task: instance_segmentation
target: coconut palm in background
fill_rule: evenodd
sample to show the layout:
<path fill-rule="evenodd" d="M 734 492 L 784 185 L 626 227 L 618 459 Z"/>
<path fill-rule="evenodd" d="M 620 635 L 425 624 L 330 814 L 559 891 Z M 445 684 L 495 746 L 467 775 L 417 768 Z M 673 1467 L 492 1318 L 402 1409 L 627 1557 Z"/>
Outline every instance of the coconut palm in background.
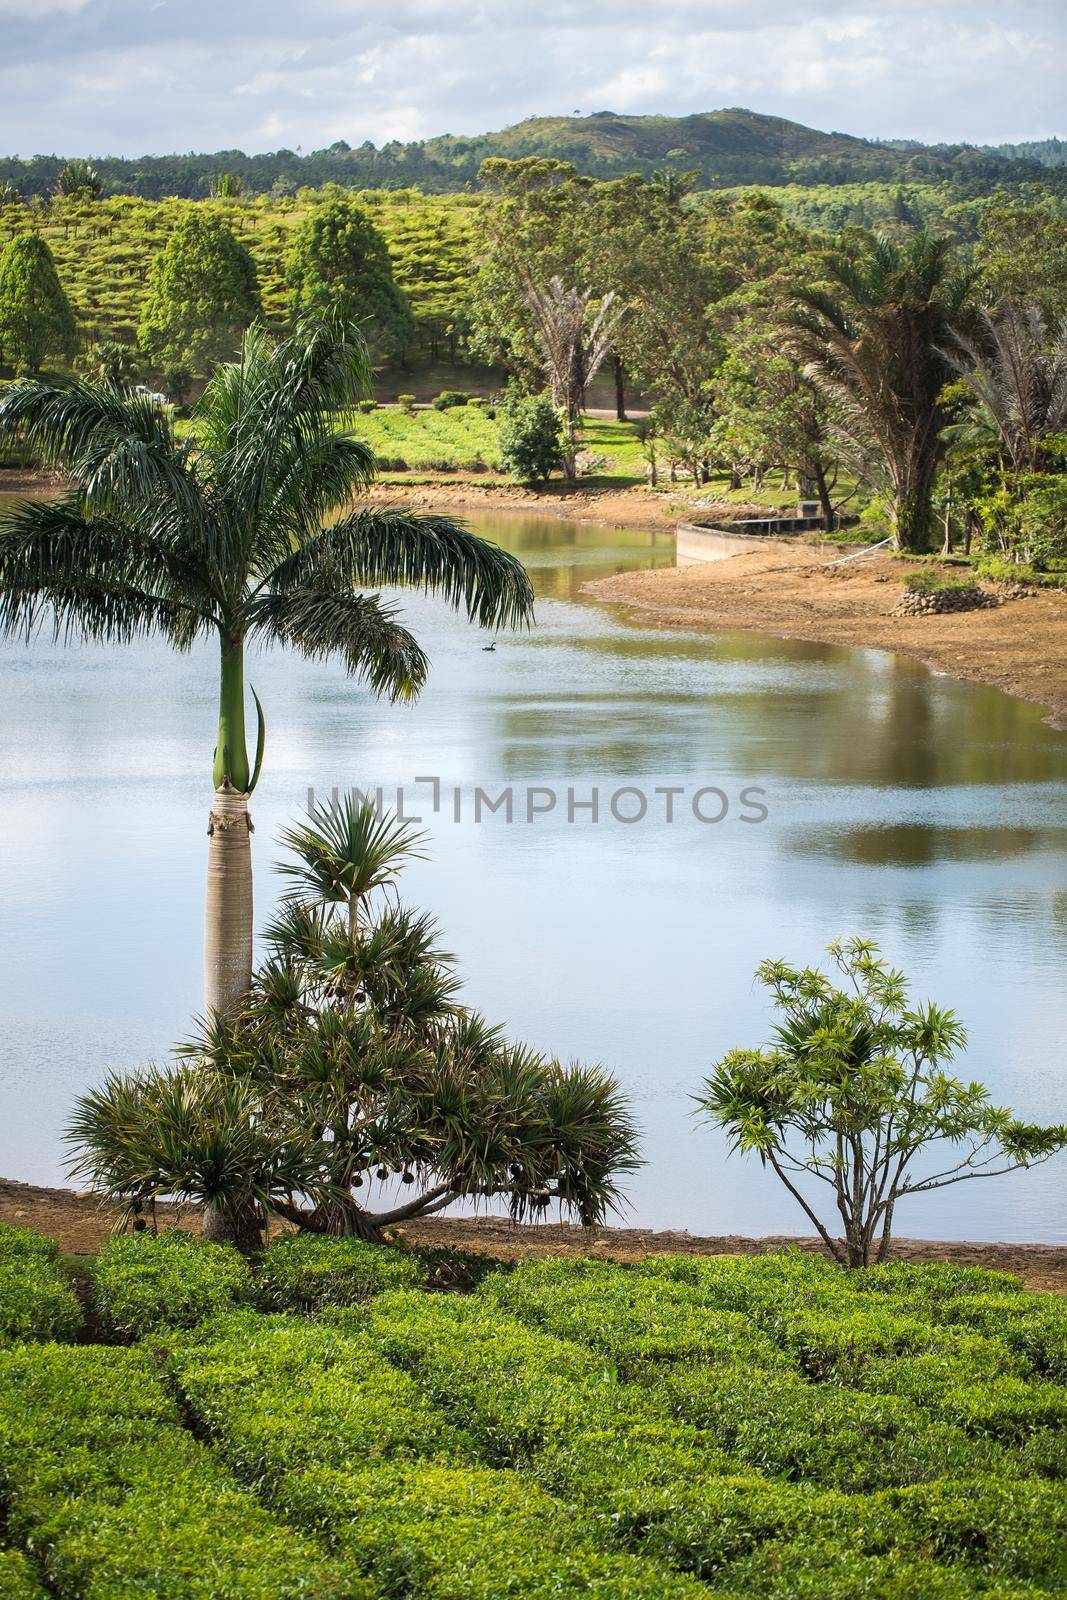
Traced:
<path fill-rule="evenodd" d="M 954 375 L 946 351 L 956 334 L 965 332 L 970 319 L 973 275 L 956 264 L 950 240 L 920 232 L 901 244 L 879 235 L 865 237 L 858 246 L 835 250 L 827 257 L 824 283 L 801 294 L 788 321 L 787 336 L 792 349 L 834 405 L 836 432 L 855 465 L 878 489 L 888 505 L 895 547 L 920 551 L 929 543 L 934 479 L 944 452 L 944 429 L 949 417 L 940 397 L 947 380 Z"/>
<path fill-rule="evenodd" d="M 340 432 L 345 413 L 367 389 L 368 367 L 364 341 L 338 314 L 307 320 L 278 345 L 256 330 L 248 333 L 240 360 L 217 368 L 194 412 L 195 445 L 177 441 L 168 415 L 148 400 L 90 380 L 59 386 L 33 381 L 16 385 L 0 404 L 0 429 L 64 470 L 70 489 L 58 500 L 20 503 L 0 520 L 0 633 L 30 636 L 49 621 L 57 634 L 123 643 L 154 633 L 184 651 L 202 636 L 217 638 L 220 654 L 220 695 L 206 900 L 205 1001 L 208 1016 L 233 1014 L 250 988 L 252 962 L 252 882 L 248 802 L 263 759 L 264 721 L 257 699 L 259 731 L 255 760 L 250 763 L 246 733 L 245 649 L 250 640 L 284 644 L 313 659 L 332 658 L 392 698 L 413 697 L 425 679 L 427 661 L 417 642 L 368 586 L 409 583 L 441 595 L 482 626 L 512 625 L 530 617 L 533 593 L 517 560 L 448 518 L 351 507 L 375 471 L 370 448 Z"/>

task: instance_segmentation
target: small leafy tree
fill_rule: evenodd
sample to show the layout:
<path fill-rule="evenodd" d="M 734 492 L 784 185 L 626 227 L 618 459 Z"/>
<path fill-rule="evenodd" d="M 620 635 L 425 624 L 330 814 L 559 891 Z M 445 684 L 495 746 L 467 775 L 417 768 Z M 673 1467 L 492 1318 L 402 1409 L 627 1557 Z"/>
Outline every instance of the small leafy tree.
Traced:
<path fill-rule="evenodd" d="M 400 357 L 414 335 L 414 321 L 406 298 L 395 281 L 392 263 L 384 237 L 358 202 L 341 195 L 315 207 L 299 228 L 285 267 L 293 315 L 341 305 L 361 326 L 373 351 Z"/>
<path fill-rule="evenodd" d="M 136 377 L 136 353 L 131 347 L 115 340 L 104 340 L 90 346 L 79 359 L 76 367 L 89 378 L 119 386 L 132 382 Z"/>
<path fill-rule="evenodd" d="M 94 201 L 100 199 L 102 192 L 102 183 L 96 171 L 89 161 L 81 158 L 74 158 L 65 162 L 58 172 L 55 185 L 55 194 L 59 197 L 84 201 Z"/>
<path fill-rule="evenodd" d="M 635 1132 L 616 1082 L 596 1068 L 562 1065 L 503 1038 L 502 1032 L 459 1004 L 451 958 L 442 952 L 433 921 L 398 904 L 395 889 L 399 871 L 420 845 L 411 828 L 350 801 L 317 811 L 284 835 L 295 859 L 284 868 L 291 889 L 267 938 L 268 956 L 239 1015 L 216 1022 L 182 1052 L 188 1061 L 175 1072 L 114 1077 L 79 1101 L 70 1135 L 78 1149 L 73 1169 L 134 1212 L 162 1195 L 210 1202 L 239 1245 L 257 1242 L 249 1208 L 275 1213 L 309 1231 L 378 1239 L 384 1226 L 441 1209 L 456 1199 L 502 1197 L 515 1217 L 542 1212 L 554 1201 L 593 1224 L 618 1200 L 617 1179 L 637 1165 Z M 398 1180 L 401 1198 L 390 1200 L 388 1186 Z"/>
<path fill-rule="evenodd" d="M 212 198 L 237 199 L 241 197 L 244 186 L 242 178 L 238 174 L 226 171 L 216 175 L 210 180 L 210 194 Z"/>
<path fill-rule="evenodd" d="M 188 207 L 152 267 L 138 331 L 139 342 L 150 358 L 162 367 L 186 365 L 203 374 L 219 363 L 233 358 L 240 347 L 244 331 L 262 315 L 255 268 L 251 254 L 219 217 L 198 207 Z"/>
<path fill-rule="evenodd" d="M 734 1150 L 754 1153 L 778 1175 L 838 1262 L 852 1269 L 887 1259 L 897 1201 L 973 1178 L 998 1175 L 1043 1161 L 1067 1144 L 1067 1127 L 1031 1125 L 992 1105 L 983 1085 L 963 1082 L 944 1070 L 967 1040 L 956 1015 L 931 1003 L 912 1005 L 903 974 L 887 966 L 873 940 L 854 938 L 828 947 L 842 984 L 813 968 L 796 969 L 779 960 L 761 963 L 757 977 L 770 990 L 781 1019 L 770 1048 L 730 1050 L 707 1080 L 697 1102 L 707 1119 L 727 1130 Z M 820 1183 L 828 1189 L 845 1234 L 835 1238 L 810 1197 Z"/>
<path fill-rule="evenodd" d="M 498 432 L 500 457 L 503 468 L 524 483 L 534 483 L 546 480 L 552 472 L 561 469 L 564 463 L 564 424 L 549 394 L 530 395 L 510 389 L 500 407 L 500 419 Z"/>
<path fill-rule="evenodd" d="M 51 251 L 45 240 L 35 233 L 28 232 L 11 240 L 0 255 L 0 361 L 10 361 L 23 373 L 38 373 L 47 356 L 54 354 L 70 355 L 75 345 L 75 324 L 70 305 L 59 279 Z"/>

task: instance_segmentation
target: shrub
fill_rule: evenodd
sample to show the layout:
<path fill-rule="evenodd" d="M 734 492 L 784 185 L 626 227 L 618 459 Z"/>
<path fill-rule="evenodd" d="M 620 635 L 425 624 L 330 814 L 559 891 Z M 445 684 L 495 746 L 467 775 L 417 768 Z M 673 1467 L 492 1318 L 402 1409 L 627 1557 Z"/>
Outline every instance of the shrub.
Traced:
<path fill-rule="evenodd" d="M 402 411 L 408 414 L 413 414 L 416 406 L 416 397 L 412 394 L 399 394 L 397 397 L 397 402 Z"/>
<path fill-rule="evenodd" d="M 369 398 L 363 400 L 358 403 L 358 409 L 361 414 L 369 414 L 379 409 L 379 401 Z"/>
<path fill-rule="evenodd" d="M 894 1543 L 900 1548 L 917 1548 L 937 1560 L 963 1563 L 979 1571 L 1057 1587 L 1062 1581 L 1067 1543 L 1067 1502 L 1060 1486 L 1036 1480 L 993 1478 L 946 1479 L 897 1491 L 891 1495 Z"/>
<path fill-rule="evenodd" d="M 55 1241 L 28 1230 L 0 1225 L 0 1346 L 24 1341 L 69 1340 L 76 1337 L 82 1325 L 81 1308 L 66 1275 L 58 1264 L 59 1248 Z"/>
<path fill-rule="evenodd" d="M 699 1292 L 680 1285 L 651 1282 L 617 1265 L 588 1261 L 550 1260 L 525 1263 L 509 1276 L 489 1280 L 485 1291 L 507 1310 L 562 1337 L 592 1345 L 611 1357 L 624 1377 L 635 1373 L 647 1364 L 691 1360 L 713 1363 L 741 1361 L 750 1366 L 787 1366 L 788 1358 L 740 1312 L 711 1310 L 702 1304 Z"/>
<path fill-rule="evenodd" d="M 466 406 L 470 403 L 472 398 L 469 393 L 461 391 L 446 391 L 439 393 L 432 402 L 433 409 L 440 411 Z"/>
<path fill-rule="evenodd" d="M 944 1474 L 987 1470 L 1001 1459 L 995 1447 L 970 1440 L 961 1429 L 927 1417 L 917 1406 L 900 1397 L 858 1393 L 827 1384 L 809 1384 L 787 1375 L 738 1368 L 717 1369 L 679 1368 L 662 1379 L 662 1389 L 677 1414 L 709 1430 L 723 1449 L 749 1465 L 775 1475 L 812 1481 L 853 1493 L 936 1478 Z"/>
<path fill-rule="evenodd" d="M 33 1257 L 48 1261 L 57 1261 L 60 1253 L 57 1241 L 30 1229 L 0 1224 L 0 1264 L 16 1258 Z"/>
<path fill-rule="evenodd" d="M 275 1524 L 253 1496 L 239 1489 L 220 1462 L 180 1424 L 175 1402 L 166 1395 L 144 1351 L 87 1346 L 68 1348 L 52 1345 L 0 1353 L 0 1480 L 11 1538 L 34 1549 L 49 1587 L 69 1600 L 124 1600 L 133 1595 L 185 1600 L 369 1600 L 369 1591 L 344 1575 L 302 1535 Z"/>
<path fill-rule="evenodd" d="M 93 1271 L 93 1302 L 104 1333 L 118 1341 L 132 1341 L 161 1328 L 187 1328 L 252 1297 L 252 1279 L 246 1261 L 231 1247 L 196 1239 L 173 1228 L 159 1235 L 146 1232 L 110 1239 L 99 1252 Z"/>
<path fill-rule="evenodd" d="M 28 1558 L 18 1551 L 0 1549 L 0 1592 L 6 1600 L 48 1600 L 48 1596 Z"/>
<path fill-rule="evenodd" d="M 389 1596 L 430 1595 L 449 1600 L 563 1600 L 579 1595 L 589 1600 L 698 1600 L 706 1591 L 692 1581 L 630 1555 L 605 1553 L 597 1548 L 590 1526 L 517 1474 L 482 1468 L 459 1468 L 421 1462 L 353 1473 L 309 1472 L 289 1489 L 285 1508 L 292 1519 L 334 1537 L 345 1558 L 372 1575 L 381 1594 Z"/>
<path fill-rule="evenodd" d="M 555 471 L 562 468 L 564 459 L 563 426 L 548 394 L 528 395 L 513 392 L 506 396 L 500 409 L 499 448 L 502 468 L 522 482 L 533 483 L 545 480 Z"/>
<path fill-rule="evenodd" d="M 169 1344 L 166 1369 L 188 1409 L 210 1433 L 239 1475 L 273 1484 L 294 1468 L 310 1465 L 348 1469 L 376 1460 L 431 1455 L 462 1459 L 471 1453 L 463 1432 L 429 1401 L 412 1377 L 390 1365 L 367 1338 L 296 1318 L 265 1318 L 245 1311 Z"/>
<path fill-rule="evenodd" d="M 426 1281 L 427 1271 L 417 1258 L 394 1249 L 349 1238 L 337 1238 L 304 1234 L 274 1240 L 262 1255 L 259 1267 L 260 1298 L 266 1309 L 314 1312 L 325 1306 L 346 1306 L 360 1303 L 386 1290 L 420 1286 Z"/>
<path fill-rule="evenodd" d="M 519 1475 L 462 1464 L 470 1442 L 427 1402 L 414 1380 L 382 1359 L 369 1339 L 313 1324 L 245 1315 L 172 1346 L 167 1365 L 189 1411 L 210 1431 L 236 1472 L 261 1486 L 286 1517 L 334 1543 L 346 1560 L 372 1573 L 383 1594 L 495 1597 L 587 1594 L 607 1597 L 698 1596 L 691 1585 L 631 1559 L 597 1553 L 589 1527 Z M 412 1454 L 437 1459 L 410 1461 Z"/>

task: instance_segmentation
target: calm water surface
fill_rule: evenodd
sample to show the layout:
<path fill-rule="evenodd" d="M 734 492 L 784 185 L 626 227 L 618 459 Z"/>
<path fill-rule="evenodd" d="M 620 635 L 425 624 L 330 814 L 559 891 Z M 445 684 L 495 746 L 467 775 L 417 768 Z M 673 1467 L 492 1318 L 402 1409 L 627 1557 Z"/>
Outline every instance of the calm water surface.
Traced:
<path fill-rule="evenodd" d="M 484 654 L 485 639 L 434 601 L 405 598 L 404 610 L 434 662 L 429 686 L 414 708 L 383 707 L 336 670 L 275 653 L 255 659 L 250 674 L 270 721 L 267 763 L 255 804 L 258 920 L 271 909 L 275 836 L 315 789 L 440 777 L 442 812 L 422 809 L 432 846 L 405 878 L 408 899 L 435 912 L 461 961 L 467 999 L 514 1034 L 565 1058 L 599 1060 L 619 1074 L 637 1109 L 648 1165 L 630 1182 L 631 1222 L 705 1232 L 807 1232 L 804 1219 L 757 1164 L 726 1157 L 722 1139 L 693 1123 L 688 1096 L 724 1049 L 766 1040 L 769 1014 L 751 975 L 764 955 L 812 962 L 835 934 L 870 931 L 925 994 L 957 1008 L 971 1030 L 966 1069 L 1024 1115 L 1063 1118 L 1067 1021 L 1067 737 L 1044 726 L 1038 708 L 933 674 L 902 658 L 728 632 L 714 637 L 655 632 L 579 595 L 583 581 L 614 570 L 674 562 L 669 538 L 497 516 L 479 525 L 528 563 L 538 592 L 537 626 Z M 200 1004 L 201 909 L 214 722 L 215 664 L 207 649 L 182 659 L 155 645 L 126 649 L 0 646 L 0 1173 L 50 1183 L 63 1179 L 62 1125 L 74 1096 L 107 1069 L 162 1058 Z M 915 1236 L 1060 1241 L 1067 1239 L 1064 1160 L 1022 1176 L 954 1187 L 900 1207 L 898 1230 Z M 554 788 L 559 806 L 533 822 L 470 818 L 472 791 L 511 785 L 522 816 L 528 785 Z M 732 803 L 720 824 L 699 824 L 683 799 L 670 826 L 652 789 L 720 787 Z M 650 793 L 648 819 L 628 826 L 610 819 L 606 801 L 622 785 Z M 743 824 L 737 797 L 747 784 L 765 789 L 766 822 Z M 566 789 L 580 801 L 601 790 L 601 821 L 566 820 Z M 462 821 L 452 821 L 453 788 L 462 790 Z"/>

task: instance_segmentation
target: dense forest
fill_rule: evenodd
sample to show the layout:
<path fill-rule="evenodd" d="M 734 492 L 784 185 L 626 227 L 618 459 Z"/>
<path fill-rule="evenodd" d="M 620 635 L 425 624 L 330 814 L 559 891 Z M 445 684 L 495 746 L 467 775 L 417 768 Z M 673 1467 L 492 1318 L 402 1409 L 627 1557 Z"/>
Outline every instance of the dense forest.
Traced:
<path fill-rule="evenodd" d="M 663 165 L 693 171 L 702 189 L 757 184 L 835 185 L 862 182 L 958 183 L 987 189 L 998 183 L 1054 178 L 1061 182 L 1064 146 L 1057 140 L 992 148 L 957 145 L 924 146 L 906 141 L 870 141 L 839 132 L 824 133 L 784 119 L 740 109 L 728 109 L 684 117 L 624 116 L 606 111 L 583 117 L 535 117 L 499 131 L 473 137 L 442 135 L 422 142 L 349 145 L 343 141 L 305 155 L 288 149 L 251 155 L 239 150 L 132 158 L 93 157 L 104 193 L 152 197 L 207 197 L 222 170 L 238 176 L 246 193 L 291 195 L 299 188 L 332 182 L 355 188 L 419 187 L 428 192 L 453 192 L 476 184 L 482 162 L 491 158 L 517 159 L 532 156 L 568 161 L 587 177 L 610 178 L 633 172 L 648 176 Z M 0 183 L 9 182 L 25 197 L 51 193 L 64 162 L 61 155 L 37 155 L 28 159 L 0 158 Z"/>

